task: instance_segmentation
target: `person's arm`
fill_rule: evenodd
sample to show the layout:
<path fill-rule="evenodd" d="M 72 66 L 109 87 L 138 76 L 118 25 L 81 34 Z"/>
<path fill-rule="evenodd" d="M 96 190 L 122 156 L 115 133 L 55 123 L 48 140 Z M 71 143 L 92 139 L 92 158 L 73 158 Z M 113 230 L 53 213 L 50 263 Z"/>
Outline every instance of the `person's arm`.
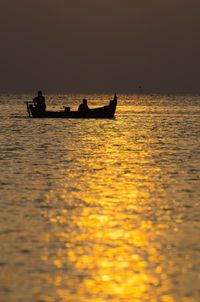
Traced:
<path fill-rule="evenodd" d="M 36 106 L 37 104 L 37 97 L 34 97 L 33 100 L 34 105 Z"/>

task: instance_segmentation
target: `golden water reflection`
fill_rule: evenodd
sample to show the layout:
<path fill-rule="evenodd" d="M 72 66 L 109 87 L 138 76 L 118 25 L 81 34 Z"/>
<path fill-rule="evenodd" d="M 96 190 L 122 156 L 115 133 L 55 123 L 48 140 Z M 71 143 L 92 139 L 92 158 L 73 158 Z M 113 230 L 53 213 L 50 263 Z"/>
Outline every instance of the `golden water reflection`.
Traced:
<path fill-rule="evenodd" d="M 44 255 L 44 261 L 51 262 L 55 268 L 55 273 L 51 281 L 52 285 L 56 288 L 56 293 L 60 301 L 159 301 L 168 302 L 175 301 L 171 294 L 171 283 L 166 271 L 166 255 L 163 251 L 162 245 L 168 230 L 168 222 L 171 218 L 167 211 L 162 218 L 155 208 L 157 199 L 165 195 L 162 185 L 158 186 L 161 176 L 160 167 L 148 163 L 152 160 L 150 149 L 139 152 L 129 152 L 138 146 L 129 145 L 129 151 L 122 148 L 121 152 L 117 152 L 118 146 L 114 146 L 109 141 L 105 140 L 100 149 L 96 148 L 89 158 L 84 156 L 87 146 L 82 150 L 83 156 L 81 165 L 82 170 L 73 167 L 70 171 L 62 167 L 62 172 L 63 177 L 55 190 L 50 191 L 46 196 L 46 203 L 50 205 L 54 204 L 53 208 L 48 211 L 47 215 L 53 226 L 53 231 L 47 239 L 50 243 L 54 242 L 55 246 L 53 250 Z M 93 140 L 93 145 L 99 143 Z M 121 145 L 125 147 L 122 141 Z"/>

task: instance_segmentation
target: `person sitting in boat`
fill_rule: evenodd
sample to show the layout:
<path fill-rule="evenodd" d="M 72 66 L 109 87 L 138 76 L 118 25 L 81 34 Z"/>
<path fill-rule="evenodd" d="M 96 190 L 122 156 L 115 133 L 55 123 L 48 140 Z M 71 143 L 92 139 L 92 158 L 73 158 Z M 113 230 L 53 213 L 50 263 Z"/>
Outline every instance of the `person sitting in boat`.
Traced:
<path fill-rule="evenodd" d="M 83 99 L 82 103 L 79 105 L 78 110 L 80 112 L 85 112 L 89 110 L 89 108 L 87 104 L 87 99 Z"/>
<path fill-rule="evenodd" d="M 35 106 L 35 110 L 39 111 L 40 112 L 44 112 L 46 109 L 45 98 L 42 93 L 42 91 L 38 91 L 38 93 L 37 97 L 35 97 L 33 98 L 33 102 Z"/>

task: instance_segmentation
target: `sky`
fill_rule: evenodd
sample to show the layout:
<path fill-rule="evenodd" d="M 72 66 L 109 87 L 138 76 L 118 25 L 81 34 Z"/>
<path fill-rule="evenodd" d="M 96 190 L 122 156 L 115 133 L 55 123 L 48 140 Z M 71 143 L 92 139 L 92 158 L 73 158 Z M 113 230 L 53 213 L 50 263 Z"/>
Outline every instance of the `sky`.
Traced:
<path fill-rule="evenodd" d="M 195 0 L 0 0 L 0 93 L 26 93 L 36 91 L 40 89 L 48 93 L 79 93 L 83 92 L 94 93 L 114 92 L 127 93 L 137 93 L 140 85 L 143 92 L 158 93 L 200 93 L 200 0 Z"/>

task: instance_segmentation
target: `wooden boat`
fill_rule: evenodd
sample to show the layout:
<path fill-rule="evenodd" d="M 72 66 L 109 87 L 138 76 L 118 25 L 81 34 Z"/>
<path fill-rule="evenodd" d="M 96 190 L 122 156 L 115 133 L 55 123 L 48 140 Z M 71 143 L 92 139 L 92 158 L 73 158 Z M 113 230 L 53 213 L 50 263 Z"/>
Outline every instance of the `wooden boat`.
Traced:
<path fill-rule="evenodd" d="M 115 113 L 117 105 L 117 97 L 115 93 L 114 99 L 110 101 L 111 102 L 107 105 L 102 107 L 88 109 L 83 111 L 79 111 L 79 110 L 75 111 L 71 111 L 70 107 L 66 107 L 63 111 L 44 111 L 42 112 L 37 110 L 34 106 L 32 102 L 25 102 L 27 106 L 27 109 L 29 117 L 36 118 L 67 118 L 92 119 L 90 118 L 99 119 L 110 119 L 114 118 Z"/>

